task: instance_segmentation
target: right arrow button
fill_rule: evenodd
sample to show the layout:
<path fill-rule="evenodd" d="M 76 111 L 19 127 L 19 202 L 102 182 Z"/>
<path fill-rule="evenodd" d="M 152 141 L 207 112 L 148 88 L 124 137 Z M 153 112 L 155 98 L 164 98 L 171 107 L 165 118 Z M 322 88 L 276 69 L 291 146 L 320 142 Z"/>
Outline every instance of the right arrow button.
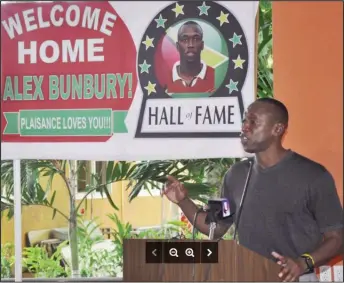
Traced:
<path fill-rule="evenodd" d="M 201 242 L 201 263 L 218 263 L 218 243 L 217 241 L 215 242 Z"/>

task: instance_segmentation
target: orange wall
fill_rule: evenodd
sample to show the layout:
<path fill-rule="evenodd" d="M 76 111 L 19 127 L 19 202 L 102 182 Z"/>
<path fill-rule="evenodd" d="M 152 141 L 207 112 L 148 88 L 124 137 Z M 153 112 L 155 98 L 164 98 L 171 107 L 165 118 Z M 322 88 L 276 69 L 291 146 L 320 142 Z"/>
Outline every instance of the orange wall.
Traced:
<path fill-rule="evenodd" d="M 343 58 L 343 2 L 279 2 L 275 1 L 273 5 L 273 45 L 274 67 L 274 89 L 275 97 L 285 103 L 290 112 L 290 127 L 285 140 L 286 146 L 324 165 L 333 175 L 335 179 L 338 193 L 343 205 Z"/>

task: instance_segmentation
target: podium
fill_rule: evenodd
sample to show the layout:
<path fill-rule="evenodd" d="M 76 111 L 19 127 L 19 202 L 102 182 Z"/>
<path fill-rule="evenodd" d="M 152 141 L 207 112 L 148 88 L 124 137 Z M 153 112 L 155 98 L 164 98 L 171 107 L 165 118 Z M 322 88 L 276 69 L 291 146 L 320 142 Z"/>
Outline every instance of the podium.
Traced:
<path fill-rule="evenodd" d="M 242 246 L 231 240 L 222 240 L 218 242 L 218 263 L 146 263 L 146 243 L 157 241 L 150 239 L 126 239 L 123 244 L 123 281 L 140 282 L 190 282 L 194 281 L 198 282 L 202 281 L 215 282 L 223 281 L 232 282 L 238 282 L 243 281 L 248 282 L 252 281 L 279 282 L 281 281 L 277 274 L 280 272 L 280 266 L 276 263 Z M 190 240 L 178 240 L 172 242 L 186 242 Z M 161 240 L 164 242 L 171 242 L 171 240 Z M 203 242 L 201 241 L 192 241 L 195 242 Z"/>

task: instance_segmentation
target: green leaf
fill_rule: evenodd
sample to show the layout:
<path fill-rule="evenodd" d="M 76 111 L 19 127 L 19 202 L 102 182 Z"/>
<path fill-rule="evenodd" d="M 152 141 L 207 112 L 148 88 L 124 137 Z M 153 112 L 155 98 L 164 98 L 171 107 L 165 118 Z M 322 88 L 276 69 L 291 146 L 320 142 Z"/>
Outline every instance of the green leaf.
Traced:
<path fill-rule="evenodd" d="M 112 183 L 113 177 L 114 161 L 110 161 L 107 163 L 106 178 L 107 183 Z"/>
<path fill-rule="evenodd" d="M 260 54 L 268 44 L 271 44 L 272 40 L 272 35 L 268 35 L 266 36 L 265 36 L 263 40 L 259 45 L 258 50 L 258 54 Z"/>
<path fill-rule="evenodd" d="M 119 164 L 117 163 L 116 162 L 112 168 L 112 172 L 111 179 L 107 182 L 110 183 L 111 183 L 117 180 L 118 176 L 120 176 Z"/>
<path fill-rule="evenodd" d="M 53 209 L 52 221 L 53 219 L 54 221 L 54 219 L 56 215 L 57 210 L 55 209 Z"/>
<path fill-rule="evenodd" d="M 88 208 L 88 203 L 87 198 L 84 202 L 85 206 L 85 210 L 89 209 Z"/>
<path fill-rule="evenodd" d="M 128 174 L 130 167 L 130 163 L 128 162 L 123 162 L 121 166 L 122 166 L 121 175 L 120 174 L 120 179 L 125 179 Z"/>
<path fill-rule="evenodd" d="M 130 191 L 128 198 L 129 196 L 129 202 L 131 202 L 140 192 L 145 181 L 143 180 L 140 181 L 134 185 L 134 186 L 131 192 Z"/>
<path fill-rule="evenodd" d="M 113 201 L 111 196 L 105 184 L 103 187 L 103 191 L 104 191 L 110 204 L 114 209 L 118 211 L 119 210 L 118 208 Z"/>
<path fill-rule="evenodd" d="M 54 191 L 50 201 L 50 205 L 52 206 L 54 202 L 56 194 L 56 191 Z"/>
<path fill-rule="evenodd" d="M 125 177 L 125 179 L 129 180 L 132 179 L 132 175 L 135 170 L 136 170 L 137 166 L 137 164 L 135 163 L 133 164 L 128 164 L 129 168 Z"/>
<path fill-rule="evenodd" d="M 55 173 L 50 173 L 50 174 L 47 184 L 46 188 L 45 193 L 44 199 L 46 199 L 51 190 L 52 186 L 52 182 L 55 175 Z"/>
<path fill-rule="evenodd" d="M 116 164 L 118 167 L 118 173 L 117 178 L 120 178 L 122 176 L 123 170 L 123 163 L 121 162 L 117 162 Z M 115 181 L 115 178 L 114 179 Z"/>

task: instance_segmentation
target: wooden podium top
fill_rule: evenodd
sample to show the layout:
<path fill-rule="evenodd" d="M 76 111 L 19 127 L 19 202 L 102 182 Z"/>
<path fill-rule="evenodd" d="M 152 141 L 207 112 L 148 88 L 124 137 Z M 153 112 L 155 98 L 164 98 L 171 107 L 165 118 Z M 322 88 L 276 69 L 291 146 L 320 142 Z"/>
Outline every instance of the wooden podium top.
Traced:
<path fill-rule="evenodd" d="M 278 275 L 280 268 L 276 263 L 230 240 L 222 240 L 218 242 L 218 262 L 216 263 L 204 263 L 198 260 L 196 264 L 190 256 L 190 263 L 186 263 L 182 256 L 185 248 L 185 244 L 180 248 L 179 243 L 213 243 L 217 243 L 213 241 L 169 240 L 165 240 L 159 241 L 161 243 L 173 243 L 175 244 L 180 256 L 171 258 L 174 263 L 165 263 L 172 260 L 165 248 L 157 248 L 154 253 L 157 257 L 161 256 L 161 261 L 152 259 L 157 263 L 147 263 L 147 257 L 151 257 L 152 250 L 146 250 L 146 243 L 159 242 L 156 240 L 142 239 L 129 239 L 124 241 L 124 256 L 123 277 L 124 281 L 149 282 L 149 281 L 172 282 L 180 282 L 205 281 L 214 282 L 225 281 L 229 282 L 250 281 L 280 282 Z M 185 262 L 178 262 L 179 259 Z"/>

